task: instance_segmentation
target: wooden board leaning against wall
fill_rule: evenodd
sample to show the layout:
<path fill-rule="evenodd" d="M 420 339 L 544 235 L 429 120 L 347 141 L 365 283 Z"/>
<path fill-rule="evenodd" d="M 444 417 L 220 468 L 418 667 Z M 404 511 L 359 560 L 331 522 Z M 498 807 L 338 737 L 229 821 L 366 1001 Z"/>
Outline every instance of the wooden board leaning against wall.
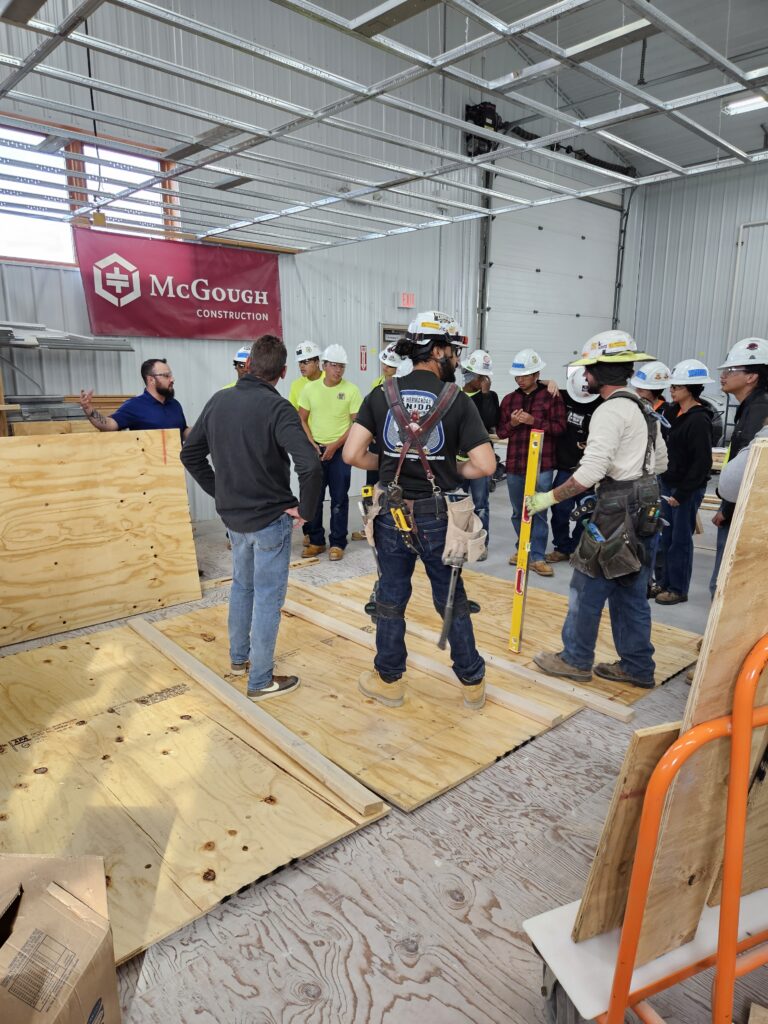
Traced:
<path fill-rule="evenodd" d="M 144 431 L 5 438 L 0 446 L 0 646 L 200 598 L 201 594 L 183 469 L 179 459 L 179 431 Z"/>

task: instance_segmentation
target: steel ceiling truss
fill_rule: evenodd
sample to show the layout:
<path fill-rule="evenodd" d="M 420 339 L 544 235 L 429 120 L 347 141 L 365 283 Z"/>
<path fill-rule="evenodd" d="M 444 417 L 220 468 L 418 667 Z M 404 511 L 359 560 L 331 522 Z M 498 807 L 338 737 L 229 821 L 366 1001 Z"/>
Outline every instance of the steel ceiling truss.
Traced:
<path fill-rule="evenodd" d="M 26 58 L 0 54 L 0 65 L 11 69 L 0 83 L 0 97 L 90 121 L 95 133 L 56 131 L 57 136 L 114 149 L 98 136 L 98 124 L 173 142 L 159 157 L 174 164 L 116 191 L 83 187 L 90 199 L 73 213 L 20 204 L 13 199 L 36 199 L 54 206 L 68 201 L 17 188 L 32 181 L 0 173 L 0 198 L 3 208 L 58 219 L 82 218 L 109 207 L 111 223 L 154 227 L 171 206 L 182 228 L 199 238 L 292 239 L 298 251 L 329 247 L 504 214 L 576 198 L 586 199 L 632 187 L 768 159 L 768 149 L 748 153 L 682 111 L 750 90 L 768 95 L 768 68 L 746 71 L 645 0 L 615 0 L 639 19 L 567 48 L 558 46 L 535 30 L 593 5 L 599 0 L 563 0 L 508 24 L 471 0 L 442 0 L 478 26 L 482 34 L 431 57 L 374 30 L 384 6 L 388 25 L 415 9 L 410 2 L 381 4 L 351 21 L 309 0 L 271 0 L 276 4 L 404 62 L 405 68 L 370 86 L 144 0 L 85 0 L 58 26 L 33 18 L 25 27 L 44 39 Z M 120 44 L 78 29 L 105 3 L 268 63 L 338 91 L 341 95 L 316 110 Z M 80 47 L 268 109 L 290 117 L 270 128 L 46 64 L 46 58 L 60 45 Z M 705 67 L 727 81 L 695 93 L 664 101 L 593 63 L 603 55 L 661 33 L 700 57 Z M 401 88 L 434 74 L 481 93 L 562 127 L 529 141 L 472 125 L 443 111 L 396 96 Z M 366 104 L 383 106 L 450 130 L 450 139 L 468 131 L 497 147 L 478 156 L 390 133 L 340 115 Z M 619 96 L 619 108 L 589 118 L 535 100 L 523 91 L 536 82 L 549 80 L 567 68 L 599 82 Z M 661 116 L 713 146 L 714 159 L 688 167 L 616 134 L 613 129 L 647 116 Z M 21 92 L 17 85 L 32 74 L 163 113 L 177 118 L 173 131 L 153 122 L 104 113 L 99 110 Z M 581 162 L 569 154 L 546 147 L 592 134 L 617 152 L 639 155 L 665 169 L 637 178 L 614 167 Z M 524 44 L 545 58 L 490 81 L 461 65 L 503 43 Z M 556 165 L 579 166 L 582 178 L 594 175 L 602 184 L 569 186 L 551 181 L 532 163 L 529 173 L 498 162 L 540 152 Z M 379 159 L 305 136 L 318 126 L 382 144 L 389 159 Z M 519 195 L 480 184 L 482 169 L 493 169 L 495 180 L 533 185 L 537 195 Z M 284 157 L 284 146 L 335 160 L 335 170 Z M 176 180 L 188 187 L 180 202 L 169 200 L 167 186 Z M 0 170 L 47 168 L 22 161 L 0 160 Z M 356 165 L 376 168 L 377 179 L 345 172 Z M 265 176 L 263 167 L 291 171 L 295 180 Z M 23 126 L 23 115 L 1 115 L 0 124 Z M 120 186 L 120 178 L 100 175 L 102 184 Z M 100 165 L 118 171 L 128 167 L 105 159 Z M 424 9 L 438 4 L 419 0 Z M 403 151 L 414 160 L 401 163 Z M 148 155 L 137 143 L 134 153 Z M 279 152 L 263 152 L 277 143 Z"/>

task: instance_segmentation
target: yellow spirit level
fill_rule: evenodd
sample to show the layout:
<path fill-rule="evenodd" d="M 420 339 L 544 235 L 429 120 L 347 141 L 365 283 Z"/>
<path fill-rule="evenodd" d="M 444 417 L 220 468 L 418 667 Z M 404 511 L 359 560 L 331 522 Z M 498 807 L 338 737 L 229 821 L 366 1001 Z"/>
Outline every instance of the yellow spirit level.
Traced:
<path fill-rule="evenodd" d="M 527 508 L 526 499 L 535 493 L 539 469 L 544 431 L 533 429 L 530 435 L 529 448 L 524 487 L 524 492 L 516 569 L 515 573 L 509 646 L 510 650 L 515 653 L 521 653 L 522 631 L 527 583 L 527 578 L 532 520 Z"/>

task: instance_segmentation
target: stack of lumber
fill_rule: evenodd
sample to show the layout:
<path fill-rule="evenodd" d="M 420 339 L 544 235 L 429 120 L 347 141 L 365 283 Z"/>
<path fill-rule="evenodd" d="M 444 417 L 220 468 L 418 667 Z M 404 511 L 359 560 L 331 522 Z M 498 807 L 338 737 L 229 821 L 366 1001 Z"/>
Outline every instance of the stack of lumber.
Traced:
<path fill-rule="evenodd" d="M 134 395 L 120 394 L 110 394 L 108 395 L 94 395 L 91 400 L 93 407 L 106 416 L 111 415 L 121 405 Z M 80 400 L 80 395 L 69 395 L 64 398 L 65 403 L 79 404 Z"/>
<path fill-rule="evenodd" d="M 19 421 L 12 423 L 13 436 L 34 436 L 56 434 L 93 433 L 95 429 L 87 419 L 66 419 L 62 420 L 47 420 Z"/>

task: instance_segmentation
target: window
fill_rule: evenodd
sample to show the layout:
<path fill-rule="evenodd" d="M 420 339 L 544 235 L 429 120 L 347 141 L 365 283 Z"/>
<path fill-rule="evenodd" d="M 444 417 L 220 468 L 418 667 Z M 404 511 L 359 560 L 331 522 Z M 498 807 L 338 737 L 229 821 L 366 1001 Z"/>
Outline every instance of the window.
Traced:
<path fill-rule="evenodd" d="M 71 229 L 65 219 L 69 214 L 69 199 L 66 186 L 66 166 L 64 157 L 38 151 L 34 147 L 43 143 L 47 137 L 0 127 L 0 256 L 74 263 Z M 18 211 L 28 211 L 25 216 Z"/>
<path fill-rule="evenodd" d="M 111 149 L 56 137 L 54 128 L 48 135 L 0 127 L 0 257 L 75 263 L 69 219 L 78 208 L 146 183 L 171 166 L 157 159 L 134 156 Z M 140 190 L 124 199 L 111 202 L 105 209 L 107 229 L 129 231 L 133 228 L 153 229 L 159 234 L 173 235 L 178 229 L 178 194 L 174 186 Z"/>

